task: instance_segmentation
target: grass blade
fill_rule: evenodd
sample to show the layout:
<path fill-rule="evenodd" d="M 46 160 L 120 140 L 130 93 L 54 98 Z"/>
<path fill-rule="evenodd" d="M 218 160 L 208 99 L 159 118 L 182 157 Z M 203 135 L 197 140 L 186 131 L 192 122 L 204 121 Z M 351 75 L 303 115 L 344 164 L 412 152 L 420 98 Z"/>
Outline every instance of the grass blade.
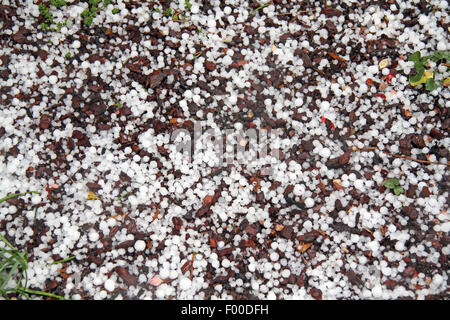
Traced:
<path fill-rule="evenodd" d="M 27 192 L 21 193 L 17 193 L 8 195 L 3 198 L 0 199 L 0 203 L 1 203 L 8 200 L 13 198 L 16 197 L 28 194 L 30 193 L 39 194 L 37 191 L 29 191 Z"/>

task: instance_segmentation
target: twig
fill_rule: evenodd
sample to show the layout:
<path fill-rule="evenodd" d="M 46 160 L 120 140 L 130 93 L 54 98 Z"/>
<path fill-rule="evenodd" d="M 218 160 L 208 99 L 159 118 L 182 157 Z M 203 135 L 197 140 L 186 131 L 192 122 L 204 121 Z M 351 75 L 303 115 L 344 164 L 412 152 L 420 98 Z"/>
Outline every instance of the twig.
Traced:
<path fill-rule="evenodd" d="M 450 164 L 450 163 L 446 162 L 448 163 L 435 162 L 427 160 L 421 160 L 417 159 L 407 156 L 400 155 L 394 154 L 384 151 L 382 152 L 393 157 L 400 158 L 408 160 L 413 161 L 424 164 L 429 164 L 444 165 L 449 166 Z"/>
<path fill-rule="evenodd" d="M 408 156 L 395 154 L 385 151 L 380 150 L 376 147 L 369 147 L 359 148 L 355 146 L 353 146 L 349 149 L 353 152 L 369 151 L 374 150 L 378 150 L 392 157 L 404 159 L 417 162 L 423 164 L 430 164 L 443 165 L 450 166 L 450 162 L 445 163 L 437 162 L 438 161 L 421 160 Z"/>
<path fill-rule="evenodd" d="M 192 260 L 190 271 L 190 280 L 194 279 L 193 278 L 193 276 L 194 262 L 195 252 L 192 253 L 192 257 L 191 262 Z"/>

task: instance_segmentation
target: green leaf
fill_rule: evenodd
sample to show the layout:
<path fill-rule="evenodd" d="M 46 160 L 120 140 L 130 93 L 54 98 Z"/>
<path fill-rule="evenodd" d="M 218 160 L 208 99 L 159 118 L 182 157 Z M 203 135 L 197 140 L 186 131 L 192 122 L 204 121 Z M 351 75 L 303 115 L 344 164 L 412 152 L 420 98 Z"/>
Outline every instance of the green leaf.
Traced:
<path fill-rule="evenodd" d="M 89 9 L 85 9 L 81 14 L 82 17 L 85 18 L 89 16 Z"/>
<path fill-rule="evenodd" d="M 165 17 L 169 17 L 172 16 L 172 10 L 171 8 L 167 8 L 163 13 L 163 14 Z"/>
<path fill-rule="evenodd" d="M 189 0 L 185 0 L 185 10 L 188 11 L 191 9 L 192 5 Z"/>
<path fill-rule="evenodd" d="M 416 73 L 415 75 L 410 76 L 410 80 L 411 82 L 415 82 L 419 81 L 422 77 L 425 71 L 424 65 L 420 62 L 415 62 L 414 67 L 415 65 Z"/>
<path fill-rule="evenodd" d="M 399 186 L 399 180 L 395 178 L 391 178 L 391 179 L 386 180 L 384 184 L 385 187 L 390 189 L 394 189 L 395 187 Z"/>
<path fill-rule="evenodd" d="M 442 59 L 449 60 L 450 60 L 450 52 L 444 51 L 435 51 L 432 57 L 432 61 L 436 62 Z"/>
<path fill-rule="evenodd" d="M 434 79 L 430 78 L 428 79 L 427 80 L 425 86 L 426 90 L 431 91 L 432 91 L 438 88 L 438 86 L 435 82 Z"/>
<path fill-rule="evenodd" d="M 420 51 L 416 51 L 416 52 L 409 56 L 408 61 L 410 61 L 419 62 L 421 58 L 421 54 Z"/>
<path fill-rule="evenodd" d="M 399 195 L 403 193 L 404 191 L 404 189 L 400 186 L 396 186 L 394 189 L 394 193 L 397 195 Z"/>

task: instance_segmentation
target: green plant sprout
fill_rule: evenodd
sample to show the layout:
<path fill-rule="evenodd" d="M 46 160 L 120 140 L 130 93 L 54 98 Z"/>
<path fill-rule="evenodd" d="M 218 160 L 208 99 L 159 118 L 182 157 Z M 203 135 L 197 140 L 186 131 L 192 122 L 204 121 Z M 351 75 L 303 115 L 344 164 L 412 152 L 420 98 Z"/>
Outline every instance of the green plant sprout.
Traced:
<path fill-rule="evenodd" d="M 391 179 L 386 180 L 383 185 L 387 188 L 393 190 L 396 195 L 399 195 L 403 193 L 404 191 L 404 190 L 399 184 L 399 180 L 395 178 L 391 178 Z"/>
<path fill-rule="evenodd" d="M 60 264 L 68 262 L 76 258 L 74 257 L 76 256 L 73 256 L 69 257 L 65 259 L 60 260 L 52 262 L 52 263 L 47 264 L 47 266 L 58 264 Z"/>
<path fill-rule="evenodd" d="M 108 5 L 112 3 L 112 1 L 110 0 L 108 1 L 106 0 L 102 2 L 101 0 L 89 0 L 88 4 L 89 4 L 88 8 L 86 8 L 81 14 L 82 19 L 83 17 L 83 24 L 86 26 L 90 26 L 93 22 L 93 20 L 97 15 L 101 8 L 107 7 Z M 116 9 L 112 9 L 113 11 Z"/>
<path fill-rule="evenodd" d="M 0 199 L 0 203 L 1 203 L 10 199 L 20 196 L 32 193 L 35 194 L 39 194 L 39 192 L 35 191 L 27 191 L 29 192 L 20 193 L 16 193 L 8 195 Z"/>
<path fill-rule="evenodd" d="M 40 13 L 45 20 L 45 22 L 40 24 L 41 29 L 46 30 L 55 31 L 59 31 L 61 30 L 63 26 L 68 26 L 69 22 L 67 19 L 63 22 L 58 22 L 56 23 L 56 27 L 52 27 L 52 26 L 55 22 L 52 14 L 49 9 L 45 4 L 41 3 L 38 5 Z M 62 0 L 51 0 L 49 4 L 59 9 L 62 7 L 67 5 L 66 1 Z"/>
<path fill-rule="evenodd" d="M 28 278 L 27 274 L 28 264 L 28 256 L 27 252 L 20 251 L 13 246 L 1 233 L 0 235 L 0 243 L 4 243 L 4 246 L 0 247 L 0 294 L 4 299 L 9 300 L 11 299 L 10 295 L 15 294 L 19 299 L 24 298 L 30 301 L 30 295 L 37 295 L 64 300 L 64 297 L 41 291 L 28 288 Z M 10 194 L 0 199 L 0 203 L 4 202 L 10 199 L 27 194 L 32 193 L 39 194 L 35 191 L 29 191 L 29 192 Z"/>
<path fill-rule="evenodd" d="M 52 24 L 53 22 L 53 17 L 48 7 L 47 7 L 42 3 L 40 3 L 38 7 L 41 14 L 45 20 L 47 24 Z"/>
<path fill-rule="evenodd" d="M 52 5 L 59 9 L 60 8 L 67 5 L 66 1 L 62 0 L 51 0 L 50 3 Z"/>
<path fill-rule="evenodd" d="M 417 72 L 409 77 L 409 81 L 412 86 L 416 86 L 420 84 L 425 83 L 426 90 L 431 91 L 435 90 L 439 87 L 438 83 L 444 85 L 448 85 L 450 82 L 450 77 L 445 77 L 441 80 L 436 83 L 435 78 L 435 74 L 439 74 L 439 72 L 432 68 L 430 68 L 429 61 L 431 61 L 437 64 L 440 62 L 449 63 L 450 61 L 450 51 L 435 51 L 432 55 L 428 56 L 421 57 L 420 51 L 416 51 L 408 57 L 408 61 L 414 62 L 414 67 Z M 447 66 L 447 72 L 449 69 L 447 64 Z"/>
<path fill-rule="evenodd" d="M 251 11 L 249 15 L 253 15 L 254 14 L 258 11 L 270 5 L 271 3 L 272 5 L 272 1 L 270 1 L 262 5 Z"/>
<path fill-rule="evenodd" d="M 189 0 L 185 0 L 185 10 L 188 11 L 191 9 L 192 5 Z"/>

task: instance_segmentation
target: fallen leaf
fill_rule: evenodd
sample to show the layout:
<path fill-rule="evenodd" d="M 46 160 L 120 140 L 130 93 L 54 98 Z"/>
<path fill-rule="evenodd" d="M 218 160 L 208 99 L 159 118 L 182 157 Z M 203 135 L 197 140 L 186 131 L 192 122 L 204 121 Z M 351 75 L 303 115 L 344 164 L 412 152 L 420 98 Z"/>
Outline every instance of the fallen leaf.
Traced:
<path fill-rule="evenodd" d="M 428 79 L 432 79 L 434 76 L 434 72 L 430 70 L 426 70 L 424 73 L 424 74 L 420 80 L 416 82 L 411 82 L 411 80 L 409 80 L 410 83 L 413 87 L 426 82 Z"/>
<path fill-rule="evenodd" d="M 409 110 L 405 109 L 404 110 L 404 115 L 407 117 L 411 117 L 412 115 L 412 114 Z"/>
<path fill-rule="evenodd" d="M 88 194 L 87 200 L 95 199 L 97 200 L 101 200 L 101 198 L 100 198 L 93 193 L 95 192 L 89 191 Z"/>
<path fill-rule="evenodd" d="M 341 180 L 339 179 L 334 179 L 333 182 L 333 187 L 337 190 L 345 190 L 345 186 L 344 188 L 341 184 Z"/>
<path fill-rule="evenodd" d="M 379 68 L 380 70 L 386 67 L 387 67 L 387 66 L 389 62 L 389 61 L 387 58 L 382 60 L 379 63 Z"/>
<path fill-rule="evenodd" d="M 158 286 L 164 282 L 159 276 L 155 276 L 150 280 L 150 284 L 157 287 Z"/>
<path fill-rule="evenodd" d="M 300 242 L 298 246 L 297 244 L 296 250 L 301 253 L 303 253 L 307 251 L 312 245 L 312 243 L 306 243 Z"/>

